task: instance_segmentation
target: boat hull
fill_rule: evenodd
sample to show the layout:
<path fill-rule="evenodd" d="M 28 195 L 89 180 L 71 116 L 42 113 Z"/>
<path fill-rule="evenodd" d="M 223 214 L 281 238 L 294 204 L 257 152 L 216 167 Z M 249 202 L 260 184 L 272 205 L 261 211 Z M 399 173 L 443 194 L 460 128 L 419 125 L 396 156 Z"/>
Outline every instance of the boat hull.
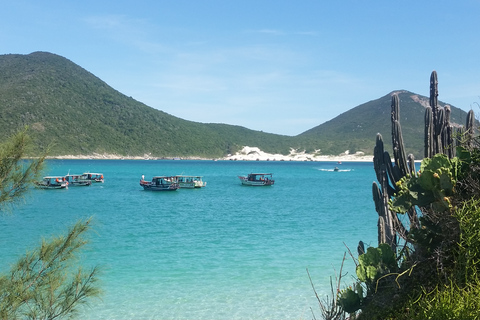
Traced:
<path fill-rule="evenodd" d="M 175 191 L 179 189 L 180 187 L 178 183 L 164 184 L 155 184 L 151 182 L 141 180 L 140 182 L 140 186 L 141 186 L 147 191 Z"/>
<path fill-rule="evenodd" d="M 35 183 L 35 187 L 41 189 L 63 189 L 68 188 L 68 185 L 66 183 L 54 184 L 49 184 L 49 185 L 39 182 L 37 183 Z"/>
<path fill-rule="evenodd" d="M 239 178 L 241 181 L 242 185 L 251 186 L 270 186 L 274 184 L 274 180 L 253 180 L 255 181 L 248 180 L 248 178 L 243 176 L 239 176 Z"/>
<path fill-rule="evenodd" d="M 82 175 L 73 175 L 69 174 L 65 176 L 65 180 L 68 184 L 68 186 L 89 186 L 92 184 L 92 180 L 84 179 Z"/>
<path fill-rule="evenodd" d="M 68 183 L 63 176 L 46 176 L 40 181 L 38 181 L 34 182 L 36 187 L 40 189 L 61 189 L 68 188 Z"/>
<path fill-rule="evenodd" d="M 88 180 L 86 181 L 79 181 L 71 182 L 70 181 L 69 186 L 91 186 L 92 182 L 93 181 Z"/>
<path fill-rule="evenodd" d="M 81 179 L 90 181 L 93 183 L 104 183 L 104 178 L 102 173 L 94 173 L 86 172 L 82 174 Z"/>
<path fill-rule="evenodd" d="M 202 181 L 202 177 L 198 176 L 193 176 L 177 175 L 176 177 L 180 188 L 191 189 L 197 188 L 201 188 L 206 186 L 206 182 Z"/>

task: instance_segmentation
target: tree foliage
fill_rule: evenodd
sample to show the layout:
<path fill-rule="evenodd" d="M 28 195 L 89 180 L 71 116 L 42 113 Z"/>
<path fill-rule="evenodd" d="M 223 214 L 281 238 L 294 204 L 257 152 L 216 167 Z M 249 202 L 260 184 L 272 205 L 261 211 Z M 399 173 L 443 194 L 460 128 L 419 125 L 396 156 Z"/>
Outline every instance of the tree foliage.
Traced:
<path fill-rule="evenodd" d="M 0 273 L 0 319 L 53 319 L 72 316 L 77 312 L 79 306 L 88 302 L 90 298 L 98 296 L 100 291 L 97 285 L 99 268 L 94 267 L 87 271 L 77 265 L 78 251 L 86 245 L 85 234 L 91 227 L 90 219 L 83 221 L 79 221 L 68 231 L 66 235 L 42 241 L 40 246 L 19 259 L 8 272 Z M 0 144 L 0 205 L 3 210 L 17 202 L 32 186 L 34 181 L 40 176 L 45 157 L 45 153 L 38 158 L 27 160 L 23 159 L 31 143 L 26 128 Z"/>
<path fill-rule="evenodd" d="M 87 303 L 89 298 L 97 296 L 101 293 L 96 284 L 98 279 L 98 267 L 86 271 L 79 267 L 74 271 L 75 254 L 87 243 L 83 237 L 85 232 L 90 228 L 90 220 L 80 221 L 72 228 L 68 232 L 66 236 L 57 237 L 50 240 L 43 240 L 40 247 L 28 253 L 15 264 L 7 274 L 0 276 L 0 319 L 26 318 L 31 319 L 54 319 L 74 315 L 78 310 L 79 305 Z"/>
<path fill-rule="evenodd" d="M 23 160 L 27 153 L 31 143 L 26 127 L 24 130 L 19 132 L 11 138 L 0 144 L 0 208 L 5 208 L 5 206 L 12 203 L 17 200 L 26 193 L 34 181 L 37 180 L 41 172 L 46 154 L 34 159 L 28 160 Z"/>

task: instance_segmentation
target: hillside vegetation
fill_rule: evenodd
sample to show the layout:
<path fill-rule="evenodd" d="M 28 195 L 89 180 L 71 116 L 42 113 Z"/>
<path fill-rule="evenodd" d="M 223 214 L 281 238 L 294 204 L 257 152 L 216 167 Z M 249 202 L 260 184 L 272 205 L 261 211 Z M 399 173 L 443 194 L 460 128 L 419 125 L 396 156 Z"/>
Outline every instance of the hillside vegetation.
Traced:
<path fill-rule="evenodd" d="M 67 155 L 114 154 L 121 156 L 142 156 L 146 154 L 155 157 L 222 157 L 236 152 L 244 146 L 255 146 L 268 153 L 288 154 L 291 149 L 312 153 L 319 149 L 321 154 L 339 154 L 348 150 L 352 153 L 360 151 L 373 155 L 373 144 L 376 132 L 371 131 L 388 126 L 388 120 L 382 115 L 391 109 L 387 101 L 389 95 L 354 108 L 330 121 L 294 137 L 267 133 L 229 124 L 210 124 L 187 121 L 148 106 L 115 90 L 92 74 L 64 57 L 45 52 L 36 52 L 26 55 L 0 55 L 0 135 L 9 136 L 28 125 L 36 146 L 31 154 L 40 152 L 51 146 L 50 155 Z M 404 116 L 416 119 L 411 113 L 423 113 L 423 106 L 409 97 L 416 95 L 405 92 L 401 98 L 412 102 L 405 101 Z M 453 107 L 453 122 L 464 123 L 464 112 Z M 411 130 L 413 136 L 424 128 L 413 123 L 411 128 L 404 128 L 405 136 Z M 423 143 L 411 138 L 412 144 L 406 147 L 416 153 Z"/>
<path fill-rule="evenodd" d="M 121 155 L 184 156 L 219 157 L 234 151 L 244 145 L 254 144 L 266 149 L 274 148 L 288 151 L 289 147 L 297 147 L 293 138 L 250 130 L 236 126 L 203 124 L 184 120 L 147 106 L 118 92 L 90 73 L 65 58 L 49 53 L 38 52 L 27 55 L 0 55 L 0 132 L 4 135 L 9 135 L 26 125 L 30 127 L 32 135 L 40 151 L 53 143 L 51 155 L 104 153 Z"/>
<path fill-rule="evenodd" d="M 380 132 L 385 134 L 391 131 L 390 115 L 391 109 L 391 100 L 394 93 L 398 95 L 402 109 L 400 115 L 400 121 L 402 124 L 402 130 L 405 141 L 405 148 L 408 153 L 414 154 L 417 159 L 423 157 L 424 135 L 424 121 L 425 107 L 428 106 L 429 98 L 415 94 L 411 92 L 402 90 L 390 93 L 376 100 L 370 101 L 350 110 L 323 124 L 304 132 L 299 136 L 317 138 L 319 144 L 323 145 L 323 150 L 330 150 L 340 152 L 339 150 L 360 150 L 368 154 L 373 154 L 374 142 L 376 134 Z M 467 113 L 460 109 L 452 107 L 451 121 L 455 127 L 464 126 L 466 121 Z M 385 141 L 386 148 L 391 148 L 391 141 Z M 445 103 L 439 102 L 440 106 L 444 107 Z"/>

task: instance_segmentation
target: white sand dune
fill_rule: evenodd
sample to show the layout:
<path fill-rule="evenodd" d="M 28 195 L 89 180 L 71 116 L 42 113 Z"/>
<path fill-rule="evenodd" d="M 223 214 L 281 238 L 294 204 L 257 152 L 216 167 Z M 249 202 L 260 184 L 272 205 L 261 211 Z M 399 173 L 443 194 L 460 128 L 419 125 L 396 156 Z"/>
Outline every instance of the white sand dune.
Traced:
<path fill-rule="evenodd" d="M 318 151 L 313 154 L 306 153 L 305 151 L 299 151 L 291 149 L 289 155 L 271 154 L 264 152 L 258 148 L 245 146 L 244 148 L 235 154 L 227 156 L 225 160 L 257 161 L 338 161 L 351 161 L 366 162 L 373 161 L 373 156 L 366 156 L 363 152 L 358 152 L 354 154 L 349 154 L 348 152 L 338 155 L 318 155 Z"/>
<path fill-rule="evenodd" d="M 346 161 L 369 162 L 373 161 L 373 156 L 364 155 L 361 151 L 354 154 L 349 154 L 348 152 L 338 155 L 318 155 L 318 151 L 312 154 L 307 153 L 304 151 L 299 151 L 291 149 L 288 155 L 266 153 L 257 147 L 253 147 L 245 146 L 237 153 L 226 157 L 214 160 L 256 161 L 332 161 L 341 162 Z M 93 159 L 118 160 L 122 159 L 131 160 L 153 160 L 164 159 L 160 158 L 152 157 L 151 154 L 145 154 L 142 156 L 124 156 L 112 154 L 102 154 L 94 153 L 90 155 L 65 155 L 48 157 L 51 159 Z M 180 158 L 185 159 L 212 160 L 193 157 Z M 181 159 L 179 158 L 171 158 L 174 159 Z"/>

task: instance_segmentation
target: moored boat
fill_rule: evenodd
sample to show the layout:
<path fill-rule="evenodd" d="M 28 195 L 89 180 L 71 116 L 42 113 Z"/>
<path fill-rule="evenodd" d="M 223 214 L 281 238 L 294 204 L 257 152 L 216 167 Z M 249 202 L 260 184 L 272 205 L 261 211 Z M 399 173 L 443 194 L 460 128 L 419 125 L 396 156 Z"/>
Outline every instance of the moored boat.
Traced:
<path fill-rule="evenodd" d="M 271 173 L 251 173 L 246 176 L 238 176 L 241 181 L 242 185 L 253 186 L 270 186 L 274 184 L 274 181 Z"/>
<path fill-rule="evenodd" d="M 86 172 L 81 175 L 80 179 L 85 180 L 89 180 L 93 183 L 104 183 L 104 178 L 103 173 L 94 173 Z"/>
<path fill-rule="evenodd" d="M 178 180 L 176 176 L 154 176 L 151 181 L 145 181 L 142 176 L 142 178 L 140 181 L 140 185 L 145 189 L 143 190 L 154 191 L 174 191 L 178 189 L 179 189 L 179 187 Z"/>
<path fill-rule="evenodd" d="M 89 186 L 92 184 L 92 180 L 84 179 L 84 175 L 76 174 L 67 174 L 64 178 L 68 183 L 69 186 Z"/>
<path fill-rule="evenodd" d="M 206 182 L 202 181 L 202 176 L 194 176 L 182 175 L 178 175 L 176 176 L 180 188 L 187 188 L 191 189 L 196 188 L 201 188 L 206 186 Z"/>
<path fill-rule="evenodd" d="M 36 187 L 42 189 L 63 189 L 68 187 L 68 183 L 63 176 L 47 176 L 43 177 L 42 181 L 36 181 L 35 184 Z"/>

